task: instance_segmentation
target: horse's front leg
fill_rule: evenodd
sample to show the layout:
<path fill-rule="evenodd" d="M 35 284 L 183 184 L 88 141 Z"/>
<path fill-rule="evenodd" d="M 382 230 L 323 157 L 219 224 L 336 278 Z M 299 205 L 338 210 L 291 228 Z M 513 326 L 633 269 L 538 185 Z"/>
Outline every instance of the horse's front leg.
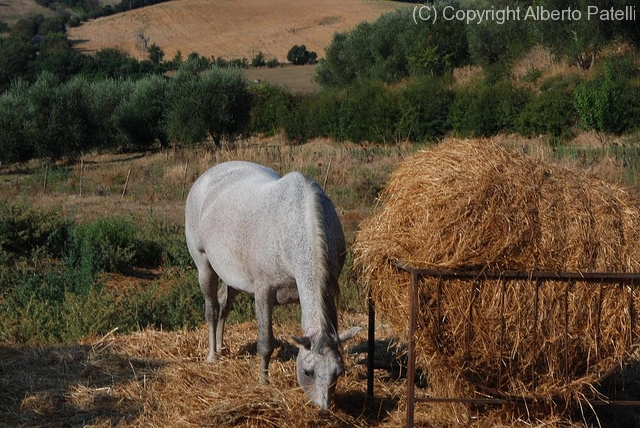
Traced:
<path fill-rule="evenodd" d="M 261 359 L 260 366 L 260 378 L 263 383 L 269 383 L 268 372 L 268 368 L 274 348 L 274 338 L 272 326 L 272 312 L 276 299 L 276 294 L 269 286 L 259 288 L 255 294 L 255 302 L 256 316 L 258 324 L 258 333 L 257 352 Z"/>
<path fill-rule="evenodd" d="M 209 347 L 207 358 L 207 362 L 215 362 L 217 349 L 223 345 L 216 345 L 216 334 L 217 326 L 220 310 L 219 303 L 217 298 L 218 276 L 207 262 L 206 265 L 200 266 L 198 270 L 199 278 L 199 284 L 205 300 L 205 318 L 208 327 Z"/>

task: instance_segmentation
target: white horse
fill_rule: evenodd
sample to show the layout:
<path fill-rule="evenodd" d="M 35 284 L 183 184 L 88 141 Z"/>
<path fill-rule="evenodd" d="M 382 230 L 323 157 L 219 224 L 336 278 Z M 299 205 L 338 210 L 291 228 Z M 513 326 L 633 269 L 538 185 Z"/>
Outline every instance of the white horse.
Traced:
<path fill-rule="evenodd" d="M 282 177 L 274 171 L 263 166 L 247 162 L 235 161 L 220 164 L 206 171 L 194 184 L 189 193 L 186 204 L 186 238 L 189 251 L 197 266 L 200 286 L 205 298 L 205 316 L 209 331 L 209 348 L 207 361 L 213 362 L 222 348 L 225 321 L 238 292 L 243 291 L 254 295 L 258 330 L 257 351 L 261 358 L 261 379 L 267 383 L 268 367 L 274 347 L 272 324 L 273 305 L 297 302 L 301 304 L 303 337 L 292 337 L 298 343 L 297 372 L 298 382 L 311 401 L 325 410 L 329 406 L 337 379 L 344 369 L 339 344 L 357 334 L 359 327 L 355 327 L 342 334 L 338 335 L 336 298 L 339 291 L 338 278 L 343 266 L 346 250 L 342 227 L 332 203 L 316 182 L 295 171 Z M 218 278 L 224 283 L 218 292 Z"/>

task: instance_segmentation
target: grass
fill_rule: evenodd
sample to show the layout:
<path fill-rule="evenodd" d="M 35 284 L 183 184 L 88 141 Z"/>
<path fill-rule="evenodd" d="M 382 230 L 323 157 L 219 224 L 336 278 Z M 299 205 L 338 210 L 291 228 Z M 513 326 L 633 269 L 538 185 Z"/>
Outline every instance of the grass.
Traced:
<path fill-rule="evenodd" d="M 320 89 L 320 85 L 315 81 L 317 65 L 296 66 L 290 65 L 285 66 L 279 66 L 275 68 L 250 68 L 244 71 L 250 82 L 259 81 L 264 81 L 279 85 L 288 88 L 291 92 L 298 93 L 309 93 L 314 92 Z"/>
<path fill-rule="evenodd" d="M 243 141 L 226 150 L 213 151 L 206 146 L 167 152 L 121 155 L 90 155 L 82 159 L 83 172 L 78 165 L 57 164 L 47 168 L 36 162 L 5 169 L 7 179 L 0 190 L 7 207 L 0 221 L 0 246 L 16 263 L 5 266 L 4 292 L 1 340 L 18 343 L 56 344 L 76 341 L 89 334 L 103 334 L 117 326 L 123 333 L 150 326 L 171 329 L 196 326 L 202 319 L 202 302 L 193 265 L 184 240 L 184 200 L 191 185 L 206 169 L 220 162 L 235 159 L 249 160 L 270 166 L 283 174 L 295 170 L 302 171 L 324 185 L 343 217 L 348 245 L 352 242 L 358 223 L 371 209 L 374 197 L 397 161 L 415 148 L 407 145 L 371 147 L 318 141 L 300 146 L 291 146 L 276 137 L 267 141 Z M 342 293 L 340 308 L 348 312 L 364 312 L 364 301 L 361 289 L 351 276 L 349 256 L 341 281 Z M 253 300 L 243 295 L 236 303 L 229 322 L 244 322 L 254 318 Z M 293 305 L 276 309 L 274 316 L 277 323 L 299 323 L 299 307 Z M 89 316 L 82 316 L 82 308 L 94 307 Z M 56 237 L 55 248 L 51 248 L 49 235 Z M 14 208 L 9 199 L 23 201 Z M 29 267 L 35 261 L 39 268 Z M 125 181 L 128 189 L 123 197 Z"/>

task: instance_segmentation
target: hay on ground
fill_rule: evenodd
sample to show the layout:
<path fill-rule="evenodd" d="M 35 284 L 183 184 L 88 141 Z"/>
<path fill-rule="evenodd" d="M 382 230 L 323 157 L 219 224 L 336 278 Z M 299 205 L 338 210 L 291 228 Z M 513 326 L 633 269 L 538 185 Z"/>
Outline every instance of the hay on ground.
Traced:
<path fill-rule="evenodd" d="M 418 268 L 630 272 L 640 272 L 640 212 L 624 189 L 567 169 L 537 161 L 522 153 L 504 148 L 489 140 L 462 141 L 453 139 L 408 158 L 393 174 L 372 217 L 363 223 L 356 239 L 354 263 L 362 281 L 370 288 L 378 312 L 406 337 L 408 330 L 409 276 L 390 265 L 396 259 Z M 629 299 L 639 308 L 639 292 L 618 285 L 586 286 L 581 283 L 548 282 L 539 288 L 537 310 L 535 305 L 536 283 L 524 281 L 511 281 L 503 291 L 501 281 L 483 281 L 472 293 L 469 282 L 451 281 L 444 284 L 440 301 L 440 322 L 436 321 L 437 281 L 425 279 L 420 286 L 422 310 L 419 316 L 418 365 L 427 368 L 433 395 L 472 395 L 473 381 L 511 395 L 536 397 L 543 401 L 561 397 L 574 404 L 574 398 L 592 395 L 592 382 L 627 356 L 630 338 L 638 339 L 638 327 L 630 331 Z M 565 335 L 564 302 L 568 307 L 568 335 Z M 472 306 L 472 328 L 470 334 L 468 313 Z M 597 314 L 601 296 L 602 314 Z"/>

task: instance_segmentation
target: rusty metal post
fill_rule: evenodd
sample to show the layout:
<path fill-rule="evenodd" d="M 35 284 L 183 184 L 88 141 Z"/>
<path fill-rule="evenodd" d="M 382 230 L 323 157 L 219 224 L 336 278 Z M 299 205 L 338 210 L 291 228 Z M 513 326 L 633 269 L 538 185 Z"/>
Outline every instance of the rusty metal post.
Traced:
<path fill-rule="evenodd" d="M 368 348 L 367 365 L 368 363 L 367 372 L 367 397 L 373 399 L 374 397 L 374 375 L 375 353 L 375 308 L 372 296 L 371 286 L 370 288 L 369 286 L 367 299 L 368 301 Z"/>
<path fill-rule="evenodd" d="M 416 321 L 416 317 L 418 302 L 418 276 L 414 268 L 410 270 L 411 278 L 410 311 L 409 330 L 408 359 L 407 386 L 407 402 L 406 425 L 408 428 L 412 428 L 414 424 L 415 392 L 415 345 Z"/>
<path fill-rule="evenodd" d="M 633 279 L 628 286 L 629 292 L 629 307 L 630 327 L 629 340 L 628 349 L 632 349 L 631 348 L 634 342 L 633 333 L 635 326 L 635 318 L 633 298 Z"/>

